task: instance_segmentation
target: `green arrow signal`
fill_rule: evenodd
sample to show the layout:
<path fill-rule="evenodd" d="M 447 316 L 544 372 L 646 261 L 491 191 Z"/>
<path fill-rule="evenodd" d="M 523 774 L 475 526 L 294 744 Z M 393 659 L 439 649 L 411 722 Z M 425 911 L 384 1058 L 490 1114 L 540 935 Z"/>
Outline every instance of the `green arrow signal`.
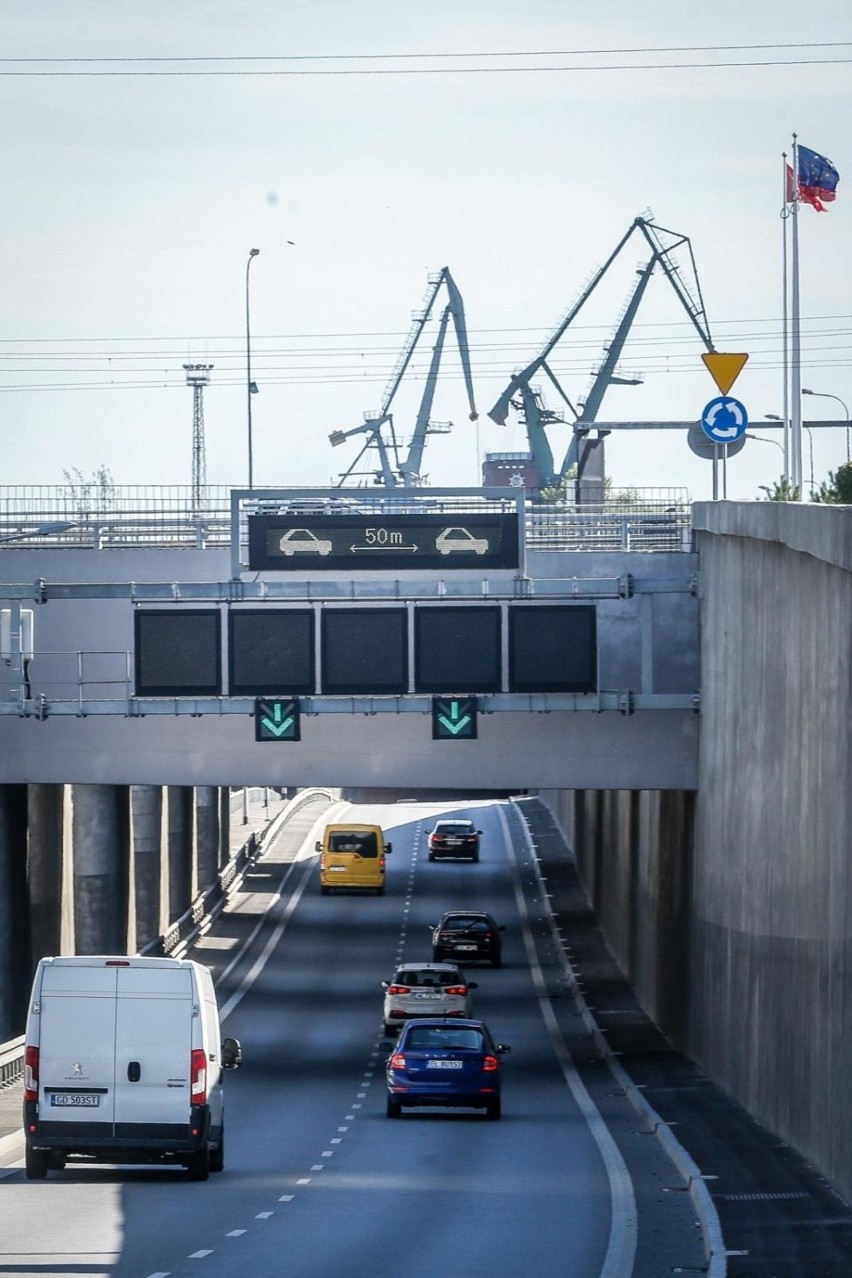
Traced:
<path fill-rule="evenodd" d="M 255 703 L 255 741 L 298 741 L 300 737 L 299 699 L 277 701 L 258 699 Z"/>
<path fill-rule="evenodd" d="M 468 739 L 476 739 L 476 698 L 433 698 L 433 737 L 439 738 Z"/>
<path fill-rule="evenodd" d="M 457 736 L 471 721 L 471 716 L 467 714 L 460 718 L 461 712 L 459 702 L 454 699 L 450 705 L 450 713 L 452 719 L 448 720 L 445 715 L 440 715 L 438 719 L 439 724 L 452 734 Z"/>
<path fill-rule="evenodd" d="M 273 709 L 274 722 L 265 716 L 261 720 L 261 726 L 269 731 L 277 737 L 281 737 L 292 725 L 294 721 L 292 716 L 282 720 L 283 710 L 282 705 L 276 704 Z"/>

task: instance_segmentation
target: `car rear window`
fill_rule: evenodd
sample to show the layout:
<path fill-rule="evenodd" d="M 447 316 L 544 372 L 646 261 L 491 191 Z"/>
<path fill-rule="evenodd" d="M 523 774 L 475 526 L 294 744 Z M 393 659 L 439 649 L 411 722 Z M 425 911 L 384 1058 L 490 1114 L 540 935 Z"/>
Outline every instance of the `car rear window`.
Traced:
<path fill-rule="evenodd" d="M 330 835 L 330 852 L 337 853 L 359 854 L 362 858 L 376 858 L 378 854 L 377 838 L 374 832 L 357 833 L 353 832 L 347 832 Z"/>
<path fill-rule="evenodd" d="M 448 1026 L 446 1027 L 415 1027 L 410 1030 L 405 1045 L 412 1050 L 483 1050 L 483 1034 L 477 1029 L 462 1029 Z"/>
<path fill-rule="evenodd" d="M 442 987 L 464 983 L 460 971 L 399 970 L 394 979 L 394 983 L 415 987 Z"/>
<path fill-rule="evenodd" d="M 446 920 L 442 926 L 449 930 L 482 931 L 490 930 L 488 922 L 480 917 L 474 917 L 454 916 Z"/>
<path fill-rule="evenodd" d="M 472 833 L 472 825 L 463 823 L 443 823 L 436 826 L 435 832 L 441 834 L 453 834 L 460 835 Z"/>

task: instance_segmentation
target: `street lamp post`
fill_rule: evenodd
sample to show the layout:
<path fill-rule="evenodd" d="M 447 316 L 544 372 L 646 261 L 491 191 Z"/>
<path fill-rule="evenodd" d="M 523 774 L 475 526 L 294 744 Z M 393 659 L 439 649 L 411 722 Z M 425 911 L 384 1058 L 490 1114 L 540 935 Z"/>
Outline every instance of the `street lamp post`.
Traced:
<path fill-rule="evenodd" d="M 844 411 L 846 422 L 846 442 L 847 464 L 852 460 L 852 451 L 850 448 L 850 417 L 848 408 L 844 401 L 839 397 L 830 393 L 820 392 L 810 389 L 802 388 L 802 394 L 807 395 L 833 399 L 840 404 Z"/>
<path fill-rule="evenodd" d="M 806 423 L 802 422 L 801 427 L 808 432 L 809 444 L 809 459 L 810 477 L 809 486 L 811 497 L 815 489 L 814 468 L 814 451 L 812 430 Z M 763 414 L 767 420 L 783 422 L 783 418 L 776 414 L 770 414 Z M 777 441 L 765 441 L 774 443 Z"/>
<path fill-rule="evenodd" d="M 250 297 L 249 286 L 250 268 L 253 258 L 259 255 L 260 249 L 252 248 L 249 253 L 246 268 L 245 301 L 246 313 L 246 374 L 247 396 L 247 432 L 248 454 L 248 489 L 253 488 L 252 410 L 252 396 L 258 389 L 252 380 L 251 369 Z"/>

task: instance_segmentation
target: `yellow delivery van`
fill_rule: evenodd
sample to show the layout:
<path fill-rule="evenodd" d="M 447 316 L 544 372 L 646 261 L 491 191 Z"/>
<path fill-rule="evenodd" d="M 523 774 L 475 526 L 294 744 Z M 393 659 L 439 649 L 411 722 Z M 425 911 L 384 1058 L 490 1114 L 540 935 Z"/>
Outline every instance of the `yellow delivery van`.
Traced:
<path fill-rule="evenodd" d="M 385 885 L 385 857 L 391 853 L 391 844 L 385 841 L 381 826 L 359 824 L 326 826 L 322 840 L 316 842 L 316 849 L 320 854 L 320 882 L 322 894 L 328 894 L 331 889 L 346 888 L 370 889 L 377 894 L 383 893 Z"/>

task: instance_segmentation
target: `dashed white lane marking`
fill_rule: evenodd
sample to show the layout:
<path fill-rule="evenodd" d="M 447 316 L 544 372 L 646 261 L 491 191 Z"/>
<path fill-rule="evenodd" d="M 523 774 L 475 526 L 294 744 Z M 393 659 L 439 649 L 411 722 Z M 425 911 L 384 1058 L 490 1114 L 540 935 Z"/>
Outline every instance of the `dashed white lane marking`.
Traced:
<path fill-rule="evenodd" d="M 311 1178 L 301 1178 L 296 1181 L 297 1186 L 300 1185 L 306 1185 L 311 1183 Z"/>
<path fill-rule="evenodd" d="M 333 1156 L 334 1151 L 330 1150 L 322 1151 L 321 1156 L 323 1158 L 329 1158 Z"/>
<path fill-rule="evenodd" d="M 158 1271 L 147 1276 L 147 1278 L 170 1278 L 170 1274 L 169 1271 Z"/>
<path fill-rule="evenodd" d="M 201 1259 L 213 1254 L 213 1249 L 208 1249 L 204 1250 L 200 1250 L 190 1254 L 189 1259 Z"/>
<path fill-rule="evenodd" d="M 264 1211 L 266 1212 L 261 1212 L 256 1215 L 255 1218 L 261 1220 L 270 1218 L 275 1213 L 271 1211 Z"/>
<path fill-rule="evenodd" d="M 341 1136 L 336 1138 L 332 1138 L 330 1142 L 332 1145 L 341 1144 L 342 1142 Z"/>
<path fill-rule="evenodd" d="M 324 1164 L 315 1164 L 311 1166 L 310 1170 L 315 1171 L 320 1171 L 324 1169 Z"/>
<path fill-rule="evenodd" d="M 248 1231 L 244 1229 L 237 1229 L 227 1232 L 225 1237 L 239 1237 L 245 1234 Z"/>
<path fill-rule="evenodd" d="M 278 1202 L 288 1202 L 293 1201 L 294 1195 L 290 1194 L 286 1194 L 279 1197 Z"/>

